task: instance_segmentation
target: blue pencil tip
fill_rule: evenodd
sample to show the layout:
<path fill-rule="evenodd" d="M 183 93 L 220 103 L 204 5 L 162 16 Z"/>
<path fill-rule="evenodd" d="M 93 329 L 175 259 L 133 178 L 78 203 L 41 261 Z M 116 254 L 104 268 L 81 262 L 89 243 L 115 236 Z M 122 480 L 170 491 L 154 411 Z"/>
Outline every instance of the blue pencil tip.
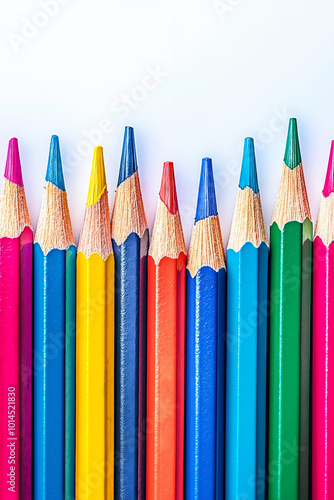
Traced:
<path fill-rule="evenodd" d="M 212 162 L 211 158 L 203 158 L 201 172 L 199 188 L 197 206 L 196 214 L 195 219 L 195 223 L 203 219 L 213 216 L 217 215 L 217 210 L 215 190 L 213 172 L 212 166 Z"/>
<path fill-rule="evenodd" d="M 256 166 L 254 146 L 254 142 L 252 138 L 247 137 L 244 142 L 244 149 L 243 158 L 240 177 L 239 186 L 242 190 L 243 188 L 248 187 L 252 189 L 256 195 L 259 191 Z"/>
<path fill-rule="evenodd" d="M 118 186 L 128 178 L 134 174 L 137 169 L 137 163 L 135 143 L 134 134 L 134 128 L 127 126 L 125 129 L 123 145 L 122 154 L 120 165 L 119 175 L 118 182 Z"/>
<path fill-rule="evenodd" d="M 59 140 L 58 136 L 54 135 L 51 138 L 50 146 L 48 163 L 47 167 L 46 180 L 52 183 L 60 189 L 60 190 L 65 191 L 65 186 L 63 174 L 62 164 L 61 157 L 60 153 Z"/>

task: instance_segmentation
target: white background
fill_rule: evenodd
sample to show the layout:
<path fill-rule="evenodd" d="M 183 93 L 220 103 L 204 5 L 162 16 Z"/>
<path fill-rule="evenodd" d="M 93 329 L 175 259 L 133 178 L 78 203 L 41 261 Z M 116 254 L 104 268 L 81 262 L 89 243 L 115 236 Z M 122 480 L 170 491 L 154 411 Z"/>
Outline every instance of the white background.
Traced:
<path fill-rule="evenodd" d="M 0 0 L 0 56 L 1 60 L 0 99 L 0 166 L 4 166 L 8 139 L 18 136 L 29 210 L 35 228 L 41 202 L 50 136 L 59 134 L 74 234 L 78 241 L 88 187 L 93 146 L 99 143 L 103 145 L 111 205 L 113 201 L 125 125 L 134 125 L 141 181 L 148 220 L 152 228 L 163 160 L 174 160 L 181 213 L 186 239 L 188 243 L 194 216 L 201 160 L 204 155 L 213 157 L 220 216 L 226 245 L 236 195 L 244 136 L 255 137 L 259 180 L 266 223 L 269 228 L 280 176 L 289 115 L 298 117 L 302 155 L 313 218 L 316 218 L 327 164 L 330 142 L 334 137 L 333 72 L 334 53 L 333 2 L 322 0 L 90 0 Z"/>

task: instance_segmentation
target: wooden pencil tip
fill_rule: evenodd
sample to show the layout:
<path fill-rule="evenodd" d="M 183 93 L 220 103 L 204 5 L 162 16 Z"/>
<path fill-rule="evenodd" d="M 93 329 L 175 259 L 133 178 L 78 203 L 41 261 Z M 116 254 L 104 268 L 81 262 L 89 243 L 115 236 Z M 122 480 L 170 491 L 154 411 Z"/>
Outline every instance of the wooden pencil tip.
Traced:
<path fill-rule="evenodd" d="M 23 181 L 22 174 L 21 165 L 18 146 L 18 142 L 17 138 L 12 138 L 9 142 L 6 162 L 4 176 L 6 178 L 15 184 L 21 187 L 23 186 Z"/>
<path fill-rule="evenodd" d="M 217 215 L 217 210 L 215 190 L 213 172 L 212 166 L 212 162 L 211 158 L 202 158 L 202 164 L 200 181 L 198 195 L 197 207 L 195 219 L 195 223 L 203 219 L 213 216 Z"/>
<path fill-rule="evenodd" d="M 165 162 L 163 166 L 163 171 L 161 185 L 159 195 L 162 201 L 166 206 L 169 212 L 174 215 L 178 212 L 178 205 L 176 189 L 173 162 Z"/>
<path fill-rule="evenodd" d="M 103 153 L 103 149 L 100 145 L 94 148 L 94 154 L 93 159 L 91 173 L 89 188 L 87 202 L 87 206 L 91 206 L 99 200 L 102 194 L 106 187 L 106 180 L 104 162 Z"/>
<path fill-rule="evenodd" d="M 239 186 L 242 190 L 248 187 L 252 189 L 256 195 L 259 191 L 257 173 L 255 155 L 254 144 L 254 140 L 250 137 L 246 137 L 244 143 L 244 148 L 242 164 L 240 177 Z"/>
<path fill-rule="evenodd" d="M 296 118 L 290 118 L 289 122 L 289 126 L 287 138 L 285 151 L 284 160 L 285 165 L 289 167 L 292 170 L 301 164 L 301 155 L 298 134 L 297 122 Z"/>
<path fill-rule="evenodd" d="M 325 183 L 324 182 L 323 196 L 327 198 L 330 194 L 334 192 L 334 141 L 332 141 L 331 146 L 328 164 L 326 176 Z"/>
<path fill-rule="evenodd" d="M 137 168 L 137 163 L 135 143 L 134 134 L 134 128 L 127 126 L 125 129 L 123 145 L 122 154 L 119 173 L 118 186 L 128 178 L 133 175 Z"/>
<path fill-rule="evenodd" d="M 60 190 L 65 191 L 65 186 L 62 165 L 61 157 L 60 153 L 59 140 L 58 136 L 54 135 L 51 138 L 50 145 L 48 162 L 46 176 L 46 181 L 50 182 L 60 189 Z"/>

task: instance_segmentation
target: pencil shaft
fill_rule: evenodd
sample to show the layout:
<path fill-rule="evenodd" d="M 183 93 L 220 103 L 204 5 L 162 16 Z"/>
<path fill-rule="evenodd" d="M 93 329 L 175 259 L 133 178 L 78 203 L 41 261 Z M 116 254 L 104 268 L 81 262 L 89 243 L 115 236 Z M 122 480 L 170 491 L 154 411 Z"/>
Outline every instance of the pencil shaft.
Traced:
<path fill-rule="evenodd" d="M 72 246 L 66 252 L 66 289 L 65 334 L 65 424 L 64 475 L 64 500 L 73 500 L 75 493 L 75 371 L 76 333 L 76 326 L 75 322 L 76 316 L 76 292 L 75 288 L 76 282 L 76 249 Z"/>
<path fill-rule="evenodd" d="M 147 500 L 173 498 L 180 500 L 183 496 L 183 453 L 184 431 L 184 348 L 185 334 L 184 330 L 185 274 L 185 254 L 181 253 L 177 260 L 164 256 L 157 265 L 152 257 L 148 256 L 148 280 L 147 385 Z"/>
<path fill-rule="evenodd" d="M 20 316 L 20 398 L 21 402 L 20 415 L 20 500 L 30 500 L 32 493 L 32 437 L 33 423 L 32 384 L 32 347 L 33 343 L 32 326 L 32 310 L 33 305 L 32 298 L 32 282 L 33 244 L 33 234 L 30 227 L 25 227 L 20 237 Z"/>
<path fill-rule="evenodd" d="M 248 241 L 237 252 L 229 248 L 227 252 L 227 346 L 226 369 L 226 500 L 244 497 L 254 500 L 264 498 L 264 478 L 265 402 L 266 324 L 268 261 L 268 245 L 263 241 L 258 248 Z M 258 476 L 262 469 L 262 478 Z M 265 366 L 258 367 L 261 362 Z M 259 369 L 265 371 L 259 373 Z"/>
<path fill-rule="evenodd" d="M 219 463 L 222 467 L 222 457 L 223 444 L 217 441 L 224 438 L 223 433 L 217 434 L 217 428 L 224 419 L 224 414 L 218 413 L 221 408 L 220 398 L 224 395 L 219 393 L 218 386 L 218 374 L 223 374 L 223 369 L 218 370 L 218 365 L 224 362 L 224 352 L 219 353 L 218 346 L 219 341 L 224 348 L 225 312 L 225 289 L 226 273 L 225 269 L 221 269 L 217 272 L 211 268 L 207 266 L 201 267 L 193 278 L 187 269 L 187 339 L 186 362 L 186 414 L 185 485 L 186 499 L 219 498 L 223 488 L 218 485 L 223 475 L 217 467 Z"/>
<path fill-rule="evenodd" d="M 0 401 L 0 457 L 1 483 L 0 493 L 1 499 L 7 500 L 11 498 L 19 500 L 20 454 L 19 446 L 20 426 L 19 410 L 20 406 L 20 386 L 19 369 L 20 314 L 20 238 L 10 238 L 2 237 L 0 241 L 0 274 L 1 280 L 0 303 L 0 330 L 1 334 L 0 365 L 1 394 Z"/>
<path fill-rule="evenodd" d="M 48 500 L 61 498 L 64 493 L 64 437 L 65 425 L 64 421 L 65 403 L 65 364 L 64 347 L 65 343 L 66 285 L 66 250 L 53 249 L 45 255 L 39 244 L 35 242 L 34 249 L 34 356 L 35 379 L 34 390 L 34 494 L 35 500 Z"/>
<path fill-rule="evenodd" d="M 285 224 L 281 231 L 275 221 L 271 227 L 271 265 L 270 366 L 269 435 L 269 500 L 300 497 L 308 499 L 308 470 L 300 470 L 300 464 L 308 469 L 308 424 L 309 402 L 308 372 L 309 368 L 310 309 L 311 257 L 312 223 L 307 219 L 302 223 L 292 221 Z"/>
<path fill-rule="evenodd" d="M 76 498 L 86 500 L 96 500 L 113 498 L 113 409 L 114 405 L 112 388 L 114 383 L 113 364 L 114 357 L 113 338 L 113 318 L 114 259 L 112 253 L 105 260 L 95 252 L 88 258 L 79 250 L 77 260 L 77 304 L 76 395 Z"/>
<path fill-rule="evenodd" d="M 313 378 L 312 382 L 313 418 L 312 427 L 313 431 L 312 456 L 313 469 L 312 478 L 312 500 L 328 500 L 334 497 L 334 478 L 331 472 L 334 466 L 334 431 L 333 427 L 334 409 L 334 377 L 333 368 L 334 338 L 332 334 L 334 326 L 334 282 L 332 278 L 334 270 L 334 242 L 326 245 L 320 237 L 316 237 L 313 246 L 314 253 L 313 258 Z"/>
<path fill-rule="evenodd" d="M 142 308 L 142 302 L 146 303 L 146 264 L 148 245 L 148 236 L 147 231 L 142 240 L 136 233 L 131 233 L 125 241 L 119 246 L 113 240 L 113 247 L 115 259 L 115 458 L 115 499 L 145 499 L 145 491 L 141 488 L 146 484 L 143 480 L 145 460 L 139 460 L 145 449 L 144 437 L 141 433 L 145 416 L 143 412 L 146 404 L 138 398 L 144 396 L 140 388 L 146 386 L 146 378 L 145 359 L 141 359 L 140 355 L 146 357 L 146 317 L 145 304 Z"/>

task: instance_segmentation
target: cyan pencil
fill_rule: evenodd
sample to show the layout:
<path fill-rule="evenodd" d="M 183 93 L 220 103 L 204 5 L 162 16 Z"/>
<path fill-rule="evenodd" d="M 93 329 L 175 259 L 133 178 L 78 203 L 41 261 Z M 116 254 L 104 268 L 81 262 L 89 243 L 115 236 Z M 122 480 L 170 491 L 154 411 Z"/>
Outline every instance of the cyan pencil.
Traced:
<path fill-rule="evenodd" d="M 65 471 L 73 471 L 73 451 L 74 444 L 73 423 L 74 413 L 65 417 L 65 387 L 67 392 L 67 398 L 74 395 L 74 387 L 75 379 L 69 379 L 73 374 L 73 365 L 65 375 L 65 369 L 70 368 L 65 361 L 66 348 L 69 348 L 69 364 L 73 362 L 74 334 L 73 304 L 75 303 L 75 262 L 76 250 L 71 225 L 63 176 L 58 137 L 52 135 L 43 200 L 35 237 L 34 250 L 34 368 L 35 374 L 34 397 L 34 500 L 58 500 L 62 498 L 70 498 L 73 493 L 73 472 L 67 476 L 67 492 L 65 497 Z M 67 425 L 67 441 L 65 446 L 65 421 Z M 71 401 L 66 410 L 73 411 Z"/>
<path fill-rule="evenodd" d="M 252 500 L 264 500 L 265 488 L 265 437 L 266 405 L 266 370 L 267 324 L 268 245 L 262 211 L 257 177 L 253 139 L 246 137 L 238 192 L 227 252 L 227 327 L 226 382 L 226 500 L 245 498 Z"/>

